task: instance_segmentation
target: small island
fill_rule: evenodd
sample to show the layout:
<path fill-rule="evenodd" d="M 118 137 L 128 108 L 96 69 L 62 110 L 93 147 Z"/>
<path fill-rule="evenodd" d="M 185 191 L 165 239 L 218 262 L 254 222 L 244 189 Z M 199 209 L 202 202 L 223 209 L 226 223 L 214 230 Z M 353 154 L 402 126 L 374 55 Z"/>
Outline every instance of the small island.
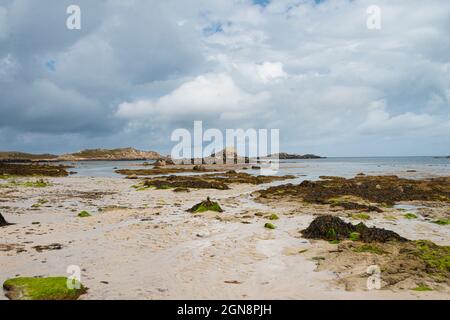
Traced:
<path fill-rule="evenodd" d="M 278 157 L 278 158 L 283 160 L 290 159 L 324 159 L 327 157 L 323 157 L 312 154 L 306 154 L 302 155 L 298 154 L 278 153 L 280 154 L 274 154 L 270 156 L 273 157 Z"/>

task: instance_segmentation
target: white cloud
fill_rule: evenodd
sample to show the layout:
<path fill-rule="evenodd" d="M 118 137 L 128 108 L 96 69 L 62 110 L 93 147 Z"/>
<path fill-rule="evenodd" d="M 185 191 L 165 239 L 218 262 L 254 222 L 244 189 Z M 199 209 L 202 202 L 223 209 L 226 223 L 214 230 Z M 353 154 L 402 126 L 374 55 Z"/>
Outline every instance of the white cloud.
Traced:
<path fill-rule="evenodd" d="M 402 135 L 406 135 L 413 130 L 429 127 L 436 124 L 436 119 L 428 114 L 419 114 L 408 112 L 393 116 L 387 112 L 387 109 L 385 101 L 378 101 L 371 104 L 368 108 L 367 120 L 359 126 L 358 130 L 363 133 L 383 135 L 390 135 L 395 134 Z"/>
<path fill-rule="evenodd" d="M 222 73 L 220 74 L 209 74 L 200 76 L 183 84 L 172 92 L 158 99 L 146 99 L 133 102 L 124 102 L 119 105 L 116 115 L 122 118 L 135 120 L 143 117 L 150 118 L 156 116 L 169 120 L 182 119 L 188 116 L 193 117 L 197 116 L 202 117 L 209 117 L 210 115 L 223 116 L 227 118 L 239 118 L 243 117 L 251 112 L 255 112 L 265 104 L 269 98 L 269 93 L 263 92 L 252 94 L 244 91 L 238 87 L 236 85 L 231 77 Z"/>

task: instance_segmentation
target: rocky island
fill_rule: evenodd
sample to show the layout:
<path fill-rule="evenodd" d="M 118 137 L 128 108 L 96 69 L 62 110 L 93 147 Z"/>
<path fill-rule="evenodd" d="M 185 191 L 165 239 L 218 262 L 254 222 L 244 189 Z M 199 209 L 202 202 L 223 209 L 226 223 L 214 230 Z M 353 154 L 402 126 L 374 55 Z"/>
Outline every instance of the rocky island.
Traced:
<path fill-rule="evenodd" d="M 306 154 L 302 155 L 298 154 L 278 153 L 280 154 L 274 154 L 270 156 L 273 157 L 277 157 L 282 160 L 291 159 L 323 159 L 326 157 L 317 156 L 319 155 L 310 154 Z"/>
<path fill-rule="evenodd" d="M 0 152 L 0 162 L 47 162 L 70 161 L 126 161 L 149 160 L 156 160 L 163 157 L 158 152 L 152 151 L 143 151 L 132 148 L 118 148 L 116 149 L 88 149 L 73 153 L 69 153 L 61 155 L 47 154 L 34 154 L 19 152 Z"/>

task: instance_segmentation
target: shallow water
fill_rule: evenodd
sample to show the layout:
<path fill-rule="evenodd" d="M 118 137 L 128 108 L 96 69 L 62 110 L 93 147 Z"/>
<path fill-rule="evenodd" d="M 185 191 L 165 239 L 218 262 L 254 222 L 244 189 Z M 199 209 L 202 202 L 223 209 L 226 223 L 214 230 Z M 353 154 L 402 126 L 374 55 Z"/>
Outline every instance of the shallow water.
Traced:
<path fill-rule="evenodd" d="M 397 174 L 401 173 L 413 177 L 438 176 L 450 176 L 450 159 L 446 158 L 424 157 L 373 157 L 371 158 L 334 158 L 307 160 L 280 160 L 280 169 L 274 174 L 279 175 L 293 175 L 297 177 L 295 182 L 299 182 L 306 179 L 311 180 L 317 180 L 319 176 L 328 175 L 347 177 L 352 177 L 361 172 L 368 175 L 383 174 Z M 118 169 L 137 169 L 142 168 L 143 161 L 87 161 L 89 162 L 67 163 L 76 166 L 72 170 L 77 172 L 77 176 L 106 177 L 120 177 L 122 176 L 113 172 Z M 253 174 L 260 174 L 260 170 L 247 170 L 246 172 Z"/>

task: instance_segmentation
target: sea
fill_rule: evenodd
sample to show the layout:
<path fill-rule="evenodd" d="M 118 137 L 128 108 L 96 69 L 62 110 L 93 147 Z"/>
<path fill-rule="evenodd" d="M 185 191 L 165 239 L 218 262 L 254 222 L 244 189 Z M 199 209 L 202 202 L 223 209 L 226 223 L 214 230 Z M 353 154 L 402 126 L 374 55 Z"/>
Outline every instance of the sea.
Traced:
<path fill-rule="evenodd" d="M 407 176 L 413 178 L 420 178 L 436 176 L 450 176 L 450 159 L 443 157 L 427 157 L 334 157 L 317 159 L 280 160 L 279 169 L 272 173 L 276 175 L 294 175 L 298 181 L 309 180 L 317 180 L 321 176 L 339 176 L 347 178 L 353 177 L 359 173 L 363 173 L 367 175 L 389 174 L 403 176 Z M 74 176 L 93 177 L 123 177 L 114 171 L 118 169 L 138 169 L 143 168 L 144 161 L 85 161 L 87 162 L 65 163 L 76 167 L 70 170 L 77 172 Z M 260 174 L 260 170 L 246 170 L 245 172 L 256 175 Z"/>

